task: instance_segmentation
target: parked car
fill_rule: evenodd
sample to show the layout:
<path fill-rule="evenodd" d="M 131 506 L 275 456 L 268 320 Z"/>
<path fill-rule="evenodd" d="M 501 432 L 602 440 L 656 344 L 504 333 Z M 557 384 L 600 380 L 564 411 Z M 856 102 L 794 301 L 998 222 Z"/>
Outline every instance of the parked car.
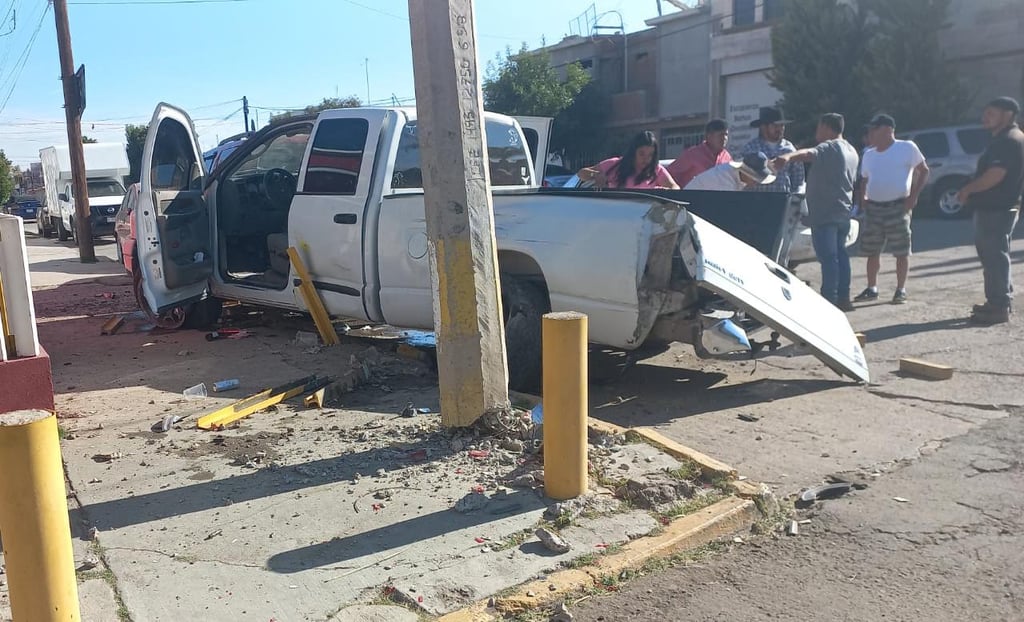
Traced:
<path fill-rule="evenodd" d="M 133 271 L 142 308 L 172 324 L 215 319 L 221 298 L 300 312 L 306 308 L 294 291 L 296 274 L 287 257 L 288 247 L 301 250 L 328 314 L 407 328 L 434 329 L 433 298 L 416 110 L 396 108 L 351 108 L 293 118 L 255 133 L 206 178 L 192 123 L 185 111 L 162 103 L 154 112 L 144 150 L 134 224 Z M 572 192 L 540 189 L 520 123 L 508 116 L 485 114 L 490 174 L 511 388 L 536 388 L 540 375 L 542 314 L 573 309 L 589 315 L 589 340 L 598 345 L 626 350 L 678 341 L 691 344 L 700 356 L 722 359 L 748 358 L 775 353 L 780 335 L 805 346 L 834 371 L 865 382 L 869 376 L 863 353 L 845 315 L 772 260 L 672 199 L 641 192 Z M 749 231 L 773 241 L 784 225 L 778 208 L 776 227 L 752 226 Z M 742 228 L 751 218 L 736 208 L 732 221 Z M 776 197 L 784 211 L 788 196 Z M 160 169 L 173 165 L 166 177 Z"/>
<path fill-rule="evenodd" d="M 219 142 L 217 146 L 203 153 L 203 159 L 206 172 L 210 173 L 248 138 L 249 133 L 242 133 L 230 137 Z"/>
<path fill-rule="evenodd" d="M 991 135 L 981 125 L 961 125 L 945 127 L 922 129 L 899 134 L 898 138 L 914 141 L 925 157 L 930 170 L 929 180 L 922 193 L 921 203 L 942 218 L 960 218 L 968 216 L 967 210 L 957 201 L 957 193 L 975 174 L 978 158 L 990 141 Z"/>
<path fill-rule="evenodd" d="M 9 201 L 3 208 L 4 213 L 21 217 L 25 221 L 36 220 L 40 206 L 40 202 L 33 198 L 17 198 Z"/>

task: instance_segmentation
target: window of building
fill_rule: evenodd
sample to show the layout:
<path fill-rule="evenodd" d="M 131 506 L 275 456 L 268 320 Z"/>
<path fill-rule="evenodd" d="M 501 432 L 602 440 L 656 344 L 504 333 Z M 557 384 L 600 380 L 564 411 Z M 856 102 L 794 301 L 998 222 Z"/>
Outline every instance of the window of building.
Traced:
<path fill-rule="evenodd" d="M 913 140 L 926 158 L 947 157 L 950 153 L 950 147 L 946 132 L 928 132 L 914 136 Z"/>
<path fill-rule="evenodd" d="M 529 168 L 530 157 L 528 148 L 514 124 L 488 118 L 485 124 L 490 176 L 492 186 L 517 186 L 528 185 L 530 181 Z M 392 189 L 421 189 L 423 184 L 421 162 L 416 121 L 406 124 L 399 141 L 392 180 Z"/>
<path fill-rule="evenodd" d="M 763 21 L 779 20 L 783 15 L 784 0 L 763 0 Z"/>
<path fill-rule="evenodd" d="M 340 195 L 354 195 L 357 191 L 360 173 L 368 131 L 368 122 L 364 119 L 347 118 L 322 120 L 318 126 L 307 166 L 303 189 L 305 193 Z"/>
<path fill-rule="evenodd" d="M 745 26 L 755 24 L 755 14 L 756 0 L 733 0 L 733 26 Z"/>

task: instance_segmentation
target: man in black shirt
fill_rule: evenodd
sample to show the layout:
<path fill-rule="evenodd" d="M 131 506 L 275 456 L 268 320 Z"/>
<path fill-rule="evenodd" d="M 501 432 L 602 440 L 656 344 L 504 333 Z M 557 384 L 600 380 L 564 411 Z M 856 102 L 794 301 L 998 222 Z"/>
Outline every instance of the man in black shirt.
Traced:
<path fill-rule="evenodd" d="M 971 321 L 979 324 L 988 325 L 1008 322 L 1012 307 L 1012 283 L 1011 279 L 1009 245 L 1018 216 L 1024 191 L 1024 134 L 1016 123 L 1021 108 L 1017 101 L 1009 97 L 1000 97 L 990 102 L 984 109 L 981 123 L 994 136 L 979 160 L 975 178 L 960 191 L 959 201 L 974 210 L 976 249 L 982 264 L 986 302 L 973 308 Z"/>

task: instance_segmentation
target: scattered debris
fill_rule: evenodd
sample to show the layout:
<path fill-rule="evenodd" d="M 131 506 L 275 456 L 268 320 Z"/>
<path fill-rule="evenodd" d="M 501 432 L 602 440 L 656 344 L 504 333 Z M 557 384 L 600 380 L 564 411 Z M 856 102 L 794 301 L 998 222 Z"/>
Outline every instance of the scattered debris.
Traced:
<path fill-rule="evenodd" d="M 214 392 L 222 392 L 237 389 L 240 385 L 240 381 L 237 379 L 227 379 L 213 383 L 212 387 Z"/>
<path fill-rule="evenodd" d="M 187 400 L 195 400 L 204 399 L 208 397 L 207 387 L 206 387 L 205 383 L 200 383 L 188 388 L 183 391 L 183 397 Z"/>
<path fill-rule="evenodd" d="M 305 331 L 297 331 L 292 343 L 298 347 L 307 348 L 316 347 L 320 345 L 320 340 L 317 334 Z"/>
<path fill-rule="evenodd" d="M 158 421 L 151 426 L 151 431 L 159 433 L 164 433 L 168 431 L 177 423 L 185 419 L 187 415 L 169 415 Z"/>
<path fill-rule="evenodd" d="M 320 388 L 304 398 L 303 403 L 306 408 L 313 408 L 322 409 L 325 401 L 325 396 L 326 388 Z"/>
<path fill-rule="evenodd" d="M 212 341 L 220 339 L 241 339 L 251 336 L 250 332 L 246 330 L 235 328 L 222 328 L 208 333 L 205 337 L 207 341 Z"/>
<path fill-rule="evenodd" d="M 932 380 L 947 380 L 953 377 L 954 370 L 952 367 L 944 365 L 932 363 L 920 359 L 912 358 L 901 358 L 899 362 L 899 371 L 904 374 Z"/>
<path fill-rule="evenodd" d="M 475 449 L 468 452 L 470 458 L 477 460 L 482 460 L 490 456 L 490 450 Z"/>
<path fill-rule="evenodd" d="M 91 541 L 97 541 L 99 538 L 99 529 L 94 526 L 89 529 L 88 535 L 88 539 Z"/>
<path fill-rule="evenodd" d="M 549 622 L 571 622 L 574 618 L 573 613 L 572 615 L 564 601 L 563 601 L 556 604 Z"/>
<path fill-rule="evenodd" d="M 76 570 L 79 571 L 84 571 L 91 570 L 97 567 L 101 564 L 100 558 L 94 552 L 88 552 L 83 559 L 81 563 Z"/>
<path fill-rule="evenodd" d="M 909 499 L 897 496 L 892 498 L 894 499 L 893 500 L 899 503 L 908 503 Z"/>
<path fill-rule="evenodd" d="M 404 418 L 413 418 L 416 414 L 416 410 L 412 402 L 408 402 L 406 406 L 402 410 L 399 414 Z"/>
<path fill-rule="evenodd" d="M 489 500 L 487 496 L 481 492 L 473 491 L 460 499 L 454 507 L 455 511 L 463 514 L 473 512 L 482 509 L 488 504 Z"/>
<path fill-rule="evenodd" d="M 194 353 L 192 351 L 185 349 L 186 350 L 181 350 L 177 352 L 177 356 L 181 357 L 185 357 L 190 356 Z"/>
<path fill-rule="evenodd" d="M 223 531 L 222 529 L 218 529 L 214 531 L 209 533 L 204 539 L 204 540 L 208 541 L 216 537 L 223 535 Z"/>
<path fill-rule="evenodd" d="M 822 485 L 806 489 L 800 495 L 800 500 L 804 502 L 810 502 L 827 499 L 836 498 L 851 491 L 853 487 L 849 482 L 839 482 L 832 484 Z"/>
<path fill-rule="evenodd" d="M 110 453 L 106 453 L 98 454 L 93 455 L 92 459 L 96 462 L 102 463 L 105 462 L 111 462 L 123 458 L 124 454 L 120 452 L 114 452 Z"/>
<path fill-rule="evenodd" d="M 788 527 L 787 532 L 788 536 L 795 536 L 799 535 L 799 527 L 797 521 L 791 520 Z"/>
<path fill-rule="evenodd" d="M 535 531 L 535 535 L 539 538 L 541 542 L 548 550 L 558 554 L 563 554 L 571 551 L 571 545 L 558 535 L 548 529 L 540 528 Z"/>
<path fill-rule="evenodd" d="M 125 321 L 124 316 L 115 316 L 107 320 L 101 327 L 101 335 L 113 335 L 124 325 Z"/>
<path fill-rule="evenodd" d="M 748 422 L 756 422 L 760 420 L 760 417 L 750 414 L 742 413 L 738 415 L 737 414 L 737 418 L 743 421 Z"/>
<path fill-rule="evenodd" d="M 862 490 L 868 488 L 869 484 L 865 479 L 856 475 L 836 473 L 826 476 L 826 481 L 830 483 L 849 483 L 855 490 Z"/>
<path fill-rule="evenodd" d="M 677 502 L 682 499 L 691 497 L 695 490 L 694 485 L 688 481 L 678 479 L 665 472 L 656 472 L 629 479 L 615 491 L 615 497 L 628 501 L 639 508 L 654 509 L 663 505 Z"/>

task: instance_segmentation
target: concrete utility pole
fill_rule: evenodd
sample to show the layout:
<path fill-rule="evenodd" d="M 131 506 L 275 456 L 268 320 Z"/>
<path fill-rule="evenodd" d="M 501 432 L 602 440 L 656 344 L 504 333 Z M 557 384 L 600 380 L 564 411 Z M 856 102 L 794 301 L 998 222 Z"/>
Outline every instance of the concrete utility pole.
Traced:
<path fill-rule="evenodd" d="M 66 0 L 53 0 L 64 98 L 67 130 L 68 136 L 75 210 L 75 227 L 80 259 L 84 264 L 97 262 L 93 243 L 90 218 L 90 210 L 82 139 L 81 120 L 83 104 L 80 100 L 81 93 L 75 75 Z"/>
<path fill-rule="evenodd" d="M 431 263 L 442 422 L 447 427 L 468 426 L 486 412 L 508 408 L 506 358 L 497 267 L 497 257 L 484 126 L 481 80 L 478 70 L 472 0 L 409 0 L 419 140 L 422 155 L 426 224 Z"/>

